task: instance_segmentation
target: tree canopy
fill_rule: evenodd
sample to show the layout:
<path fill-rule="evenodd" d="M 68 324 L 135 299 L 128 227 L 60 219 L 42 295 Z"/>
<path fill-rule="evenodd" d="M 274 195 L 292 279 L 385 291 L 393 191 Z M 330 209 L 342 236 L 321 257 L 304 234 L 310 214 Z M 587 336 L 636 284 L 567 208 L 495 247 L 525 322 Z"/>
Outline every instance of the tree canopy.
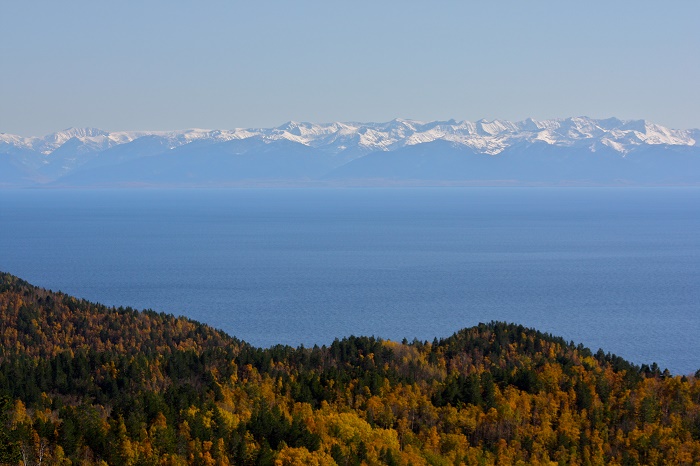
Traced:
<path fill-rule="evenodd" d="M 401 343 L 369 337 L 350 337 L 312 348 L 281 346 L 259 349 L 210 327 L 182 317 L 125 308 L 110 308 L 32 286 L 10 274 L 0 274 L 0 464 L 113 465 L 314 465 L 591 464 L 700 464 L 700 383 L 697 376 L 673 376 L 654 365 L 637 366 L 601 350 L 595 353 L 580 345 L 520 325 L 492 322 L 461 330 L 449 338 Z"/>

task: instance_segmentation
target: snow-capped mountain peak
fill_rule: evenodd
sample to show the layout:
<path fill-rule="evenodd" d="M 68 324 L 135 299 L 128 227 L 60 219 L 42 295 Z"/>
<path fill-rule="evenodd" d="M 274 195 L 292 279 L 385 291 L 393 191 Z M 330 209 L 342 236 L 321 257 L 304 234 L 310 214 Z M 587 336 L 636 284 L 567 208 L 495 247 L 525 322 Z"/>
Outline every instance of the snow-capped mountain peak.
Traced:
<path fill-rule="evenodd" d="M 24 137 L 0 132 L 0 154 L 9 154 L 18 159 L 19 165 L 47 170 L 53 166 L 54 176 L 66 173 L 99 156 L 106 150 L 134 142 L 146 136 L 159 141 L 157 146 L 173 150 L 200 140 L 215 144 L 239 140 L 259 141 L 266 145 L 284 141 L 309 147 L 324 154 L 335 155 L 343 154 L 343 161 L 357 158 L 373 152 L 391 151 L 441 140 L 482 154 L 497 155 L 510 147 L 539 144 L 580 149 L 591 152 L 607 147 L 623 156 L 644 146 L 697 146 L 700 138 L 700 130 L 684 130 L 672 129 L 644 120 L 595 119 L 583 116 L 559 119 L 537 120 L 530 118 L 517 122 L 502 120 L 457 121 L 453 119 L 444 121 L 423 121 L 399 118 L 383 123 L 338 122 L 320 123 L 289 121 L 275 128 L 239 128 L 228 130 L 194 128 L 172 131 L 124 131 L 110 132 L 94 128 L 70 128 L 41 137 Z"/>

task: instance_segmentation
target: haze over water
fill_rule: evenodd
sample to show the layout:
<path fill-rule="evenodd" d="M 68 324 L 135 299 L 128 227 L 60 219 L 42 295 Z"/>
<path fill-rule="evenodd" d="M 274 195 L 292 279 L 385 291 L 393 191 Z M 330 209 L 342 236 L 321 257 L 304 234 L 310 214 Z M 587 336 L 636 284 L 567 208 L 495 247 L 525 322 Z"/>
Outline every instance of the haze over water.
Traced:
<path fill-rule="evenodd" d="M 110 305 L 146 308 L 183 315 L 208 323 L 255 345 L 291 344 L 320 345 L 351 334 L 429 340 L 481 322 L 500 320 L 520 323 L 582 343 L 595 351 L 600 347 L 640 364 L 654 361 L 680 375 L 700 368 L 700 188 L 418 188 L 414 189 L 320 189 L 0 191 L 0 268 L 32 283 Z"/>

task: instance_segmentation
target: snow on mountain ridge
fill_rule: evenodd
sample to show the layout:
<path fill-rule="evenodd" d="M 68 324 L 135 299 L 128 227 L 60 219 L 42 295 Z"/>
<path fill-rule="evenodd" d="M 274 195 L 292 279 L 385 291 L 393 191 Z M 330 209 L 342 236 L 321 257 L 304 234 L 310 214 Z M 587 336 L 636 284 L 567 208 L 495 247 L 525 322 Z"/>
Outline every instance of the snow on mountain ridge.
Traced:
<path fill-rule="evenodd" d="M 109 132 L 93 128 L 71 128 L 41 137 L 24 137 L 0 133 L 0 144 L 33 151 L 50 158 L 53 152 L 72 140 L 81 153 L 94 153 L 147 136 L 164 138 L 171 149 L 197 141 L 219 142 L 255 138 L 267 143 L 284 140 L 316 148 L 330 154 L 337 154 L 350 149 L 364 153 L 395 150 L 402 147 L 442 140 L 466 146 L 478 152 L 494 155 L 517 143 L 544 143 L 552 145 L 594 147 L 596 143 L 605 145 L 623 154 L 643 144 L 696 145 L 700 130 L 676 130 L 642 120 L 596 119 L 585 117 L 572 117 L 563 119 L 535 120 L 531 118 L 516 122 L 502 120 L 454 121 L 434 121 L 428 122 L 398 118 L 384 123 L 336 122 L 322 124 L 290 121 L 276 128 L 238 128 L 231 130 L 190 129 L 171 131 L 129 131 Z"/>

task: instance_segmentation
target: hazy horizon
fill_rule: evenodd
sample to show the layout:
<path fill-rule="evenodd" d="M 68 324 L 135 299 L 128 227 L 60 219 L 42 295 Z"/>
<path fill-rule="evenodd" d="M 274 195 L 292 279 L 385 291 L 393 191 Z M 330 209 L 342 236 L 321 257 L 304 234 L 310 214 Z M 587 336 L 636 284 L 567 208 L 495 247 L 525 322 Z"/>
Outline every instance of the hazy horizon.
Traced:
<path fill-rule="evenodd" d="M 488 119 L 484 118 L 473 120 L 450 118 L 442 118 L 434 120 L 425 120 L 397 117 L 384 121 L 353 121 L 349 120 L 319 121 L 286 120 L 278 124 L 267 126 L 242 126 L 226 128 L 222 127 L 187 127 L 160 129 L 144 128 L 118 129 L 100 127 L 92 125 L 82 126 L 72 126 L 61 128 L 57 128 L 46 133 L 38 134 L 23 134 L 0 131 L 0 134 L 12 134 L 26 138 L 37 137 L 43 137 L 73 129 L 96 129 L 110 133 L 117 133 L 121 132 L 130 133 L 163 133 L 195 130 L 214 131 L 219 130 L 228 131 L 241 130 L 272 129 L 282 127 L 289 123 L 294 123 L 320 125 L 329 125 L 338 123 L 345 124 L 383 124 L 395 121 L 408 121 L 420 123 L 447 122 L 451 121 L 476 123 L 481 121 L 490 122 L 499 121 L 503 122 L 507 121 L 517 123 L 532 119 L 539 122 L 544 121 L 566 120 L 570 118 L 581 118 L 595 120 L 619 119 L 623 121 L 646 121 L 653 124 L 660 124 L 657 122 L 644 117 L 627 119 L 623 119 L 613 115 L 600 118 L 594 118 L 587 115 L 570 115 L 564 117 L 539 119 L 531 117 L 527 117 L 520 120 L 509 120 L 501 118 Z M 696 127 L 679 128 L 661 125 L 673 130 L 691 130 L 700 129 L 700 125 Z"/>

